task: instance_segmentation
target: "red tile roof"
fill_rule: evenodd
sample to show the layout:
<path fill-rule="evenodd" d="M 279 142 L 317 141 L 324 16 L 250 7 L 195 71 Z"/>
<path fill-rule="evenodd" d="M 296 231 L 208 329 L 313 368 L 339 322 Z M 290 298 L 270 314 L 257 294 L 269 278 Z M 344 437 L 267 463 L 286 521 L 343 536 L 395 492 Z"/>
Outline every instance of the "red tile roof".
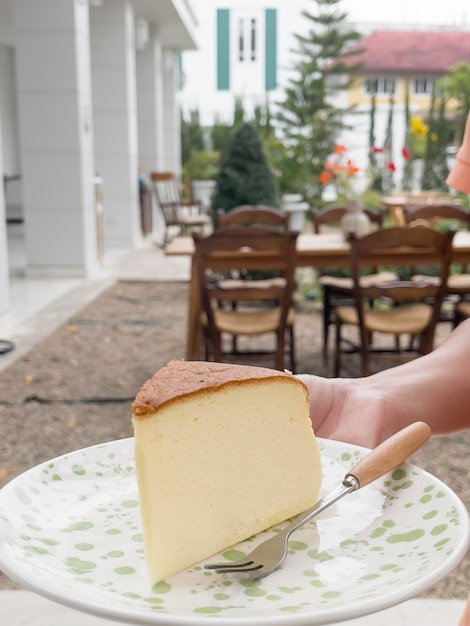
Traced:
<path fill-rule="evenodd" d="M 470 62 L 470 32 L 450 31 L 376 31 L 360 40 L 351 48 L 365 48 L 364 52 L 357 57 L 353 57 L 354 62 L 360 60 L 363 64 L 363 72 L 370 73 L 376 72 L 443 74 L 449 67 L 461 61 Z"/>

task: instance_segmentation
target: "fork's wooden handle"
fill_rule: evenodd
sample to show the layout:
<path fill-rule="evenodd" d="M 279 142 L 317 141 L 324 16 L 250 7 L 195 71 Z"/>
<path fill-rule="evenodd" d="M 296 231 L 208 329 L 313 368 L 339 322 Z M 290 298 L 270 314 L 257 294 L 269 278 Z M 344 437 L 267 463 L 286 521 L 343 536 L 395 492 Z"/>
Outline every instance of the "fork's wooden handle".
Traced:
<path fill-rule="evenodd" d="M 396 433 L 373 449 L 368 455 L 356 464 L 347 474 L 354 476 L 359 482 L 359 487 L 363 487 L 396 467 L 406 460 L 424 444 L 431 437 L 431 429 L 425 422 L 416 422 Z"/>

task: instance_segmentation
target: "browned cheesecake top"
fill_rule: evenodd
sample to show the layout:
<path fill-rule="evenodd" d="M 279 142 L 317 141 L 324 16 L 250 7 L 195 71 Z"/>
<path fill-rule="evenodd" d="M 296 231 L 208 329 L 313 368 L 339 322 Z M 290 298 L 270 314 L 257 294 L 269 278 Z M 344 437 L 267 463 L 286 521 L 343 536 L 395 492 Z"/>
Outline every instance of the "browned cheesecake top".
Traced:
<path fill-rule="evenodd" d="M 132 406 L 134 417 L 142 417 L 153 412 L 165 403 L 183 396 L 205 390 L 219 388 L 225 384 L 249 380 L 289 378 L 304 386 L 302 382 L 288 373 L 266 368 L 231 364 L 199 361 L 185 361 L 173 360 L 155 373 L 153 377 L 142 386 L 137 394 Z"/>

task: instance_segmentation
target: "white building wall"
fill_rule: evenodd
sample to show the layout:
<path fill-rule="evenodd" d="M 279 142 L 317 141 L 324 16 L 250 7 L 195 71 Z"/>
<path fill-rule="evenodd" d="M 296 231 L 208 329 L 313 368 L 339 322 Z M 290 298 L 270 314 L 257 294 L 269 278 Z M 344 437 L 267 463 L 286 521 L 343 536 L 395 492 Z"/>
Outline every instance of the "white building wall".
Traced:
<path fill-rule="evenodd" d="M 288 79 L 295 56 L 290 51 L 297 46 L 294 34 L 304 33 L 309 24 L 301 14 L 303 9 L 313 10 L 314 6 L 310 0 L 257 0 L 237 2 L 233 0 L 224 3 L 218 0 L 198 0 L 194 2 L 198 17 L 199 27 L 198 39 L 201 48 L 197 51 L 184 51 L 182 57 L 183 87 L 179 94 L 182 109 L 185 113 L 198 108 L 203 125 L 211 125 L 217 115 L 223 122 L 232 123 L 235 96 L 242 96 L 245 108 L 250 113 L 256 105 L 264 105 L 267 98 L 270 103 L 274 103 L 283 97 L 283 88 L 287 86 Z M 264 28 L 264 13 L 265 9 L 277 9 L 277 90 L 265 92 L 264 60 L 264 30 L 260 30 L 261 36 L 258 42 L 260 54 L 259 62 L 242 66 L 236 61 L 236 17 L 243 15 L 256 15 Z M 230 91 L 217 91 L 217 8 L 231 10 L 231 78 Z"/>

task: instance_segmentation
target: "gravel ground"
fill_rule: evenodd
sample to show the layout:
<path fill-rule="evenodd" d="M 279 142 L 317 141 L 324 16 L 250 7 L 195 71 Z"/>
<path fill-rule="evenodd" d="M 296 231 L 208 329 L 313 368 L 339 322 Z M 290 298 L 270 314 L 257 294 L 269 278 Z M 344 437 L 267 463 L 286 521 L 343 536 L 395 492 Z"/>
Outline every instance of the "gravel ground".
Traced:
<path fill-rule="evenodd" d="M 130 405 L 141 384 L 172 358 L 184 358 L 186 335 L 187 283 L 119 282 L 108 290 L 15 363 L 0 373 L 0 486 L 28 468 L 66 452 L 102 442 L 131 436 Z M 470 507 L 469 467 L 470 432 L 432 439 L 414 458 L 413 462 L 440 478 L 458 494 L 466 505 Z M 298 371 L 328 376 L 332 373 L 322 363 L 320 353 L 321 314 L 317 303 L 299 299 L 297 303 L 297 318 L 296 335 Z M 470 560 L 467 556 L 448 578 L 423 594 L 427 597 L 465 598 L 469 590 Z M 345 359 L 344 376 L 357 376 L 357 357 L 353 354 Z M 0 572 L 0 589 L 16 589 L 16 585 Z M 384 368 L 396 364 L 397 360 L 379 359 L 378 366 Z M 272 366 L 271 359 L 265 359 L 260 365 Z M 449 331 L 445 330 L 440 333 L 438 341 L 443 339 Z"/>

